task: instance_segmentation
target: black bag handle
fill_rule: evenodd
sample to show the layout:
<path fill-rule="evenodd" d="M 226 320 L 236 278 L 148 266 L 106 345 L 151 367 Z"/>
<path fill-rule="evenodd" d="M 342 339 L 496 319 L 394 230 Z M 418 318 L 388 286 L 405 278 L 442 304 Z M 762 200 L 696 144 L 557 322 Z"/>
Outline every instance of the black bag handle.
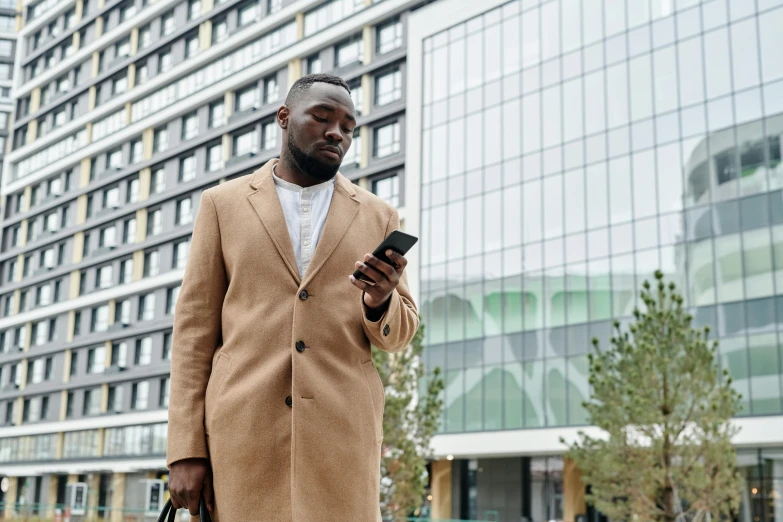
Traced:
<path fill-rule="evenodd" d="M 173 508 L 171 500 L 170 498 L 166 503 L 158 519 L 158 522 L 174 522 L 175 520 L 177 510 Z M 200 496 L 199 501 L 199 516 L 200 522 L 212 522 L 208 510 L 207 510 L 203 496 Z"/>

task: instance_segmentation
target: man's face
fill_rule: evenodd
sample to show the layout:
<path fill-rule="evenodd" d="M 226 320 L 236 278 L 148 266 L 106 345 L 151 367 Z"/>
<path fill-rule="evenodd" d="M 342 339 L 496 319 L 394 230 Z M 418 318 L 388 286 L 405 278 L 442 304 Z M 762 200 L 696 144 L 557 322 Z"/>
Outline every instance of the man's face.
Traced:
<path fill-rule="evenodd" d="M 346 90 L 340 86 L 316 81 L 309 89 L 292 107 L 289 118 L 287 147 L 298 167 L 308 175 L 320 181 L 331 180 L 336 174 L 340 165 L 352 142 L 353 131 L 356 124 L 352 99 Z"/>

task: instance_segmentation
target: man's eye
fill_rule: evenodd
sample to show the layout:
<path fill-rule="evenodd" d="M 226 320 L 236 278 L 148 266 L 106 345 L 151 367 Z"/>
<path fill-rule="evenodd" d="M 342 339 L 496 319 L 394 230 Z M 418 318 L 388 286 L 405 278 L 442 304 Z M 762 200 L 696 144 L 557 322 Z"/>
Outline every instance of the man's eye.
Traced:
<path fill-rule="evenodd" d="M 323 123 L 327 121 L 327 119 L 319 117 L 314 115 L 313 118 L 317 121 Z"/>
<path fill-rule="evenodd" d="M 341 129 L 347 134 L 352 135 L 353 133 L 353 129 L 345 128 Z"/>

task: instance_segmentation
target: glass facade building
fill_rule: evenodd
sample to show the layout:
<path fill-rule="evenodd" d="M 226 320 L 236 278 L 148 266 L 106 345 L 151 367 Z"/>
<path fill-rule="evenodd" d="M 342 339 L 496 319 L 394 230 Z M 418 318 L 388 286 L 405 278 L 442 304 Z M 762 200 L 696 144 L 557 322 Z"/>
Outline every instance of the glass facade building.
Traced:
<path fill-rule="evenodd" d="M 607 347 L 615 318 L 626 325 L 641 302 L 639 288 L 659 269 L 679 287 L 698 327 L 708 325 L 720 344 L 720 366 L 728 369 L 742 398 L 738 421 L 779 422 L 783 409 L 783 167 L 781 152 L 783 129 L 783 0 L 519 0 L 470 9 L 471 15 L 450 15 L 434 4 L 417 18 L 416 53 L 420 53 L 421 77 L 409 82 L 409 91 L 419 89 L 415 132 L 420 130 L 420 152 L 408 162 L 419 161 L 421 254 L 420 305 L 426 329 L 426 366 L 445 370 L 444 412 L 436 445 L 448 449 L 454 494 L 451 516 L 500 510 L 500 520 L 535 520 L 564 519 L 562 488 L 569 488 L 561 451 L 555 461 L 527 456 L 525 447 L 513 460 L 503 455 L 521 501 L 503 501 L 492 495 L 498 488 L 476 471 L 500 465 L 470 434 L 551 439 L 550 452 L 561 434 L 589 424 L 582 402 L 589 397 L 587 353 L 594 337 Z M 743 520 L 783 520 L 782 485 L 781 452 L 743 452 L 748 479 Z M 533 491 L 537 475 L 556 485 L 547 496 Z M 779 432 L 769 442 L 783 446 Z M 766 494 L 767 504 L 753 501 Z"/>

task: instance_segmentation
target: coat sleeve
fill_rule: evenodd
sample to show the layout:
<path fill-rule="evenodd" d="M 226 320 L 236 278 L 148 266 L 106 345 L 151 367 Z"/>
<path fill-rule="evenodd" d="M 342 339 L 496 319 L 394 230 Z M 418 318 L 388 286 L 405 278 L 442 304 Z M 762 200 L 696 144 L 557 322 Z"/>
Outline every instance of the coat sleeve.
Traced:
<path fill-rule="evenodd" d="M 397 287 L 392 293 L 387 309 L 378 321 L 372 321 L 367 318 L 367 310 L 364 300 L 364 292 L 360 295 L 363 314 L 363 328 L 371 343 L 381 350 L 392 353 L 403 351 L 409 344 L 417 331 L 419 324 L 418 310 L 408 287 L 407 271 L 404 271 Z M 399 228 L 399 216 L 397 210 L 394 210 L 389 220 L 385 234 L 385 238 L 393 231 Z"/>
<path fill-rule="evenodd" d="M 221 246 L 221 237 L 216 208 L 209 191 L 204 191 L 194 226 L 189 256 L 175 310 L 173 333 L 168 431 L 167 466 L 179 460 L 191 458 L 208 458 L 204 424 L 205 414 L 205 394 L 212 367 L 212 360 L 221 338 L 221 323 L 222 307 L 228 284 Z"/>

